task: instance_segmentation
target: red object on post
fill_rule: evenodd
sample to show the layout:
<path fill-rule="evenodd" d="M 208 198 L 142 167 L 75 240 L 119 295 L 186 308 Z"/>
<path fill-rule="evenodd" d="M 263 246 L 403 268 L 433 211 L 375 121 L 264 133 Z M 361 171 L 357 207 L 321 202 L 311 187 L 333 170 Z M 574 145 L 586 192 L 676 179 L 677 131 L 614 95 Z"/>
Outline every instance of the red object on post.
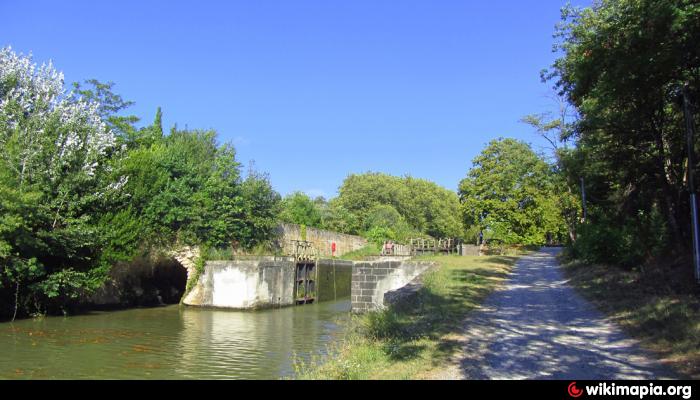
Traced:
<path fill-rule="evenodd" d="M 336 243 L 334 242 L 333 241 L 331 245 L 332 251 L 332 255 L 335 256 L 336 250 Z"/>

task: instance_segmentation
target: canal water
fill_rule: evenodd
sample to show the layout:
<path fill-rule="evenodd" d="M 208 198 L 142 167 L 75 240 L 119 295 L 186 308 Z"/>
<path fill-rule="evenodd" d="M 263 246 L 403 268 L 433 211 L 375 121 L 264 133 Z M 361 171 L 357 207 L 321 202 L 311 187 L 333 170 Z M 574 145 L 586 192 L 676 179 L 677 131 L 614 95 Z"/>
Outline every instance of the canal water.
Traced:
<path fill-rule="evenodd" d="M 312 354 L 325 354 L 328 345 L 341 337 L 350 314 L 350 299 L 302 306 L 255 312 L 243 312 L 186 308 L 179 305 L 108 312 L 100 312 L 68 317 L 47 317 L 0 324 L 0 379 L 277 379 L 294 375 L 293 355 L 307 359 Z"/>

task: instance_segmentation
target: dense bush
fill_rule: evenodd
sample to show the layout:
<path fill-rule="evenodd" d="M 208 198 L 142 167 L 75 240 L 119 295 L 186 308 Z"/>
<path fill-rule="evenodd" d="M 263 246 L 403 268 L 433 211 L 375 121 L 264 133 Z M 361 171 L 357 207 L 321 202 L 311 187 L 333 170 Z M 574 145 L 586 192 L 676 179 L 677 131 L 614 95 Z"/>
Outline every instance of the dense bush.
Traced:
<path fill-rule="evenodd" d="M 617 215 L 613 212 L 606 212 L 602 208 L 591 208 L 589 219 L 586 223 L 579 225 L 578 230 L 577 240 L 572 243 L 567 253 L 568 258 L 581 260 L 588 263 L 623 266 L 628 268 L 637 266 L 644 262 L 657 257 L 668 248 L 668 234 L 662 217 L 659 212 L 638 213 L 637 218 L 630 220 L 626 220 L 623 215 Z"/>
<path fill-rule="evenodd" d="M 616 264 L 626 266 L 632 266 L 638 263 L 643 259 L 644 251 L 640 248 L 633 230 L 626 226 L 616 226 L 603 223 L 597 223 L 580 226 L 577 240 L 572 244 L 570 254 L 573 258 L 582 260 L 589 263 L 600 264 Z"/>

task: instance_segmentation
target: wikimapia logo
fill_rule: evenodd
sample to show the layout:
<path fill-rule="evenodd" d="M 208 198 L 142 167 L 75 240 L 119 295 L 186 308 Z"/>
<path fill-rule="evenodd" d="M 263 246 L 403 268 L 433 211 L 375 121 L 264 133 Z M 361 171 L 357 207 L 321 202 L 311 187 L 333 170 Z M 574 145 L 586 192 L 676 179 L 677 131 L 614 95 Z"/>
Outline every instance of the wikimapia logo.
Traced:
<path fill-rule="evenodd" d="M 573 398 L 578 398 L 582 396 L 583 394 L 583 390 L 577 388 L 576 383 L 577 382 L 574 382 L 569 385 L 568 390 L 569 395 Z"/>

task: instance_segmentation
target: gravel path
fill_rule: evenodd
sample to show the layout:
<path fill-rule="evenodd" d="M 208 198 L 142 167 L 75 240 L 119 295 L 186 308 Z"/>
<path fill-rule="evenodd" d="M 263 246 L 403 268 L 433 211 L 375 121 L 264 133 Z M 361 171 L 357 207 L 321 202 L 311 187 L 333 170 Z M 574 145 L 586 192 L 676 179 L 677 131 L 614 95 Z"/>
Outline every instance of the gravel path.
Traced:
<path fill-rule="evenodd" d="M 567 380 L 654 379 L 675 378 L 674 374 L 654 360 L 616 326 L 608 320 L 587 301 L 580 297 L 568 283 L 562 274 L 555 257 L 559 249 L 545 248 L 520 259 L 506 284 L 486 300 L 481 309 L 474 312 L 465 324 L 464 349 L 452 366 L 438 375 L 439 379 L 554 379 Z"/>

